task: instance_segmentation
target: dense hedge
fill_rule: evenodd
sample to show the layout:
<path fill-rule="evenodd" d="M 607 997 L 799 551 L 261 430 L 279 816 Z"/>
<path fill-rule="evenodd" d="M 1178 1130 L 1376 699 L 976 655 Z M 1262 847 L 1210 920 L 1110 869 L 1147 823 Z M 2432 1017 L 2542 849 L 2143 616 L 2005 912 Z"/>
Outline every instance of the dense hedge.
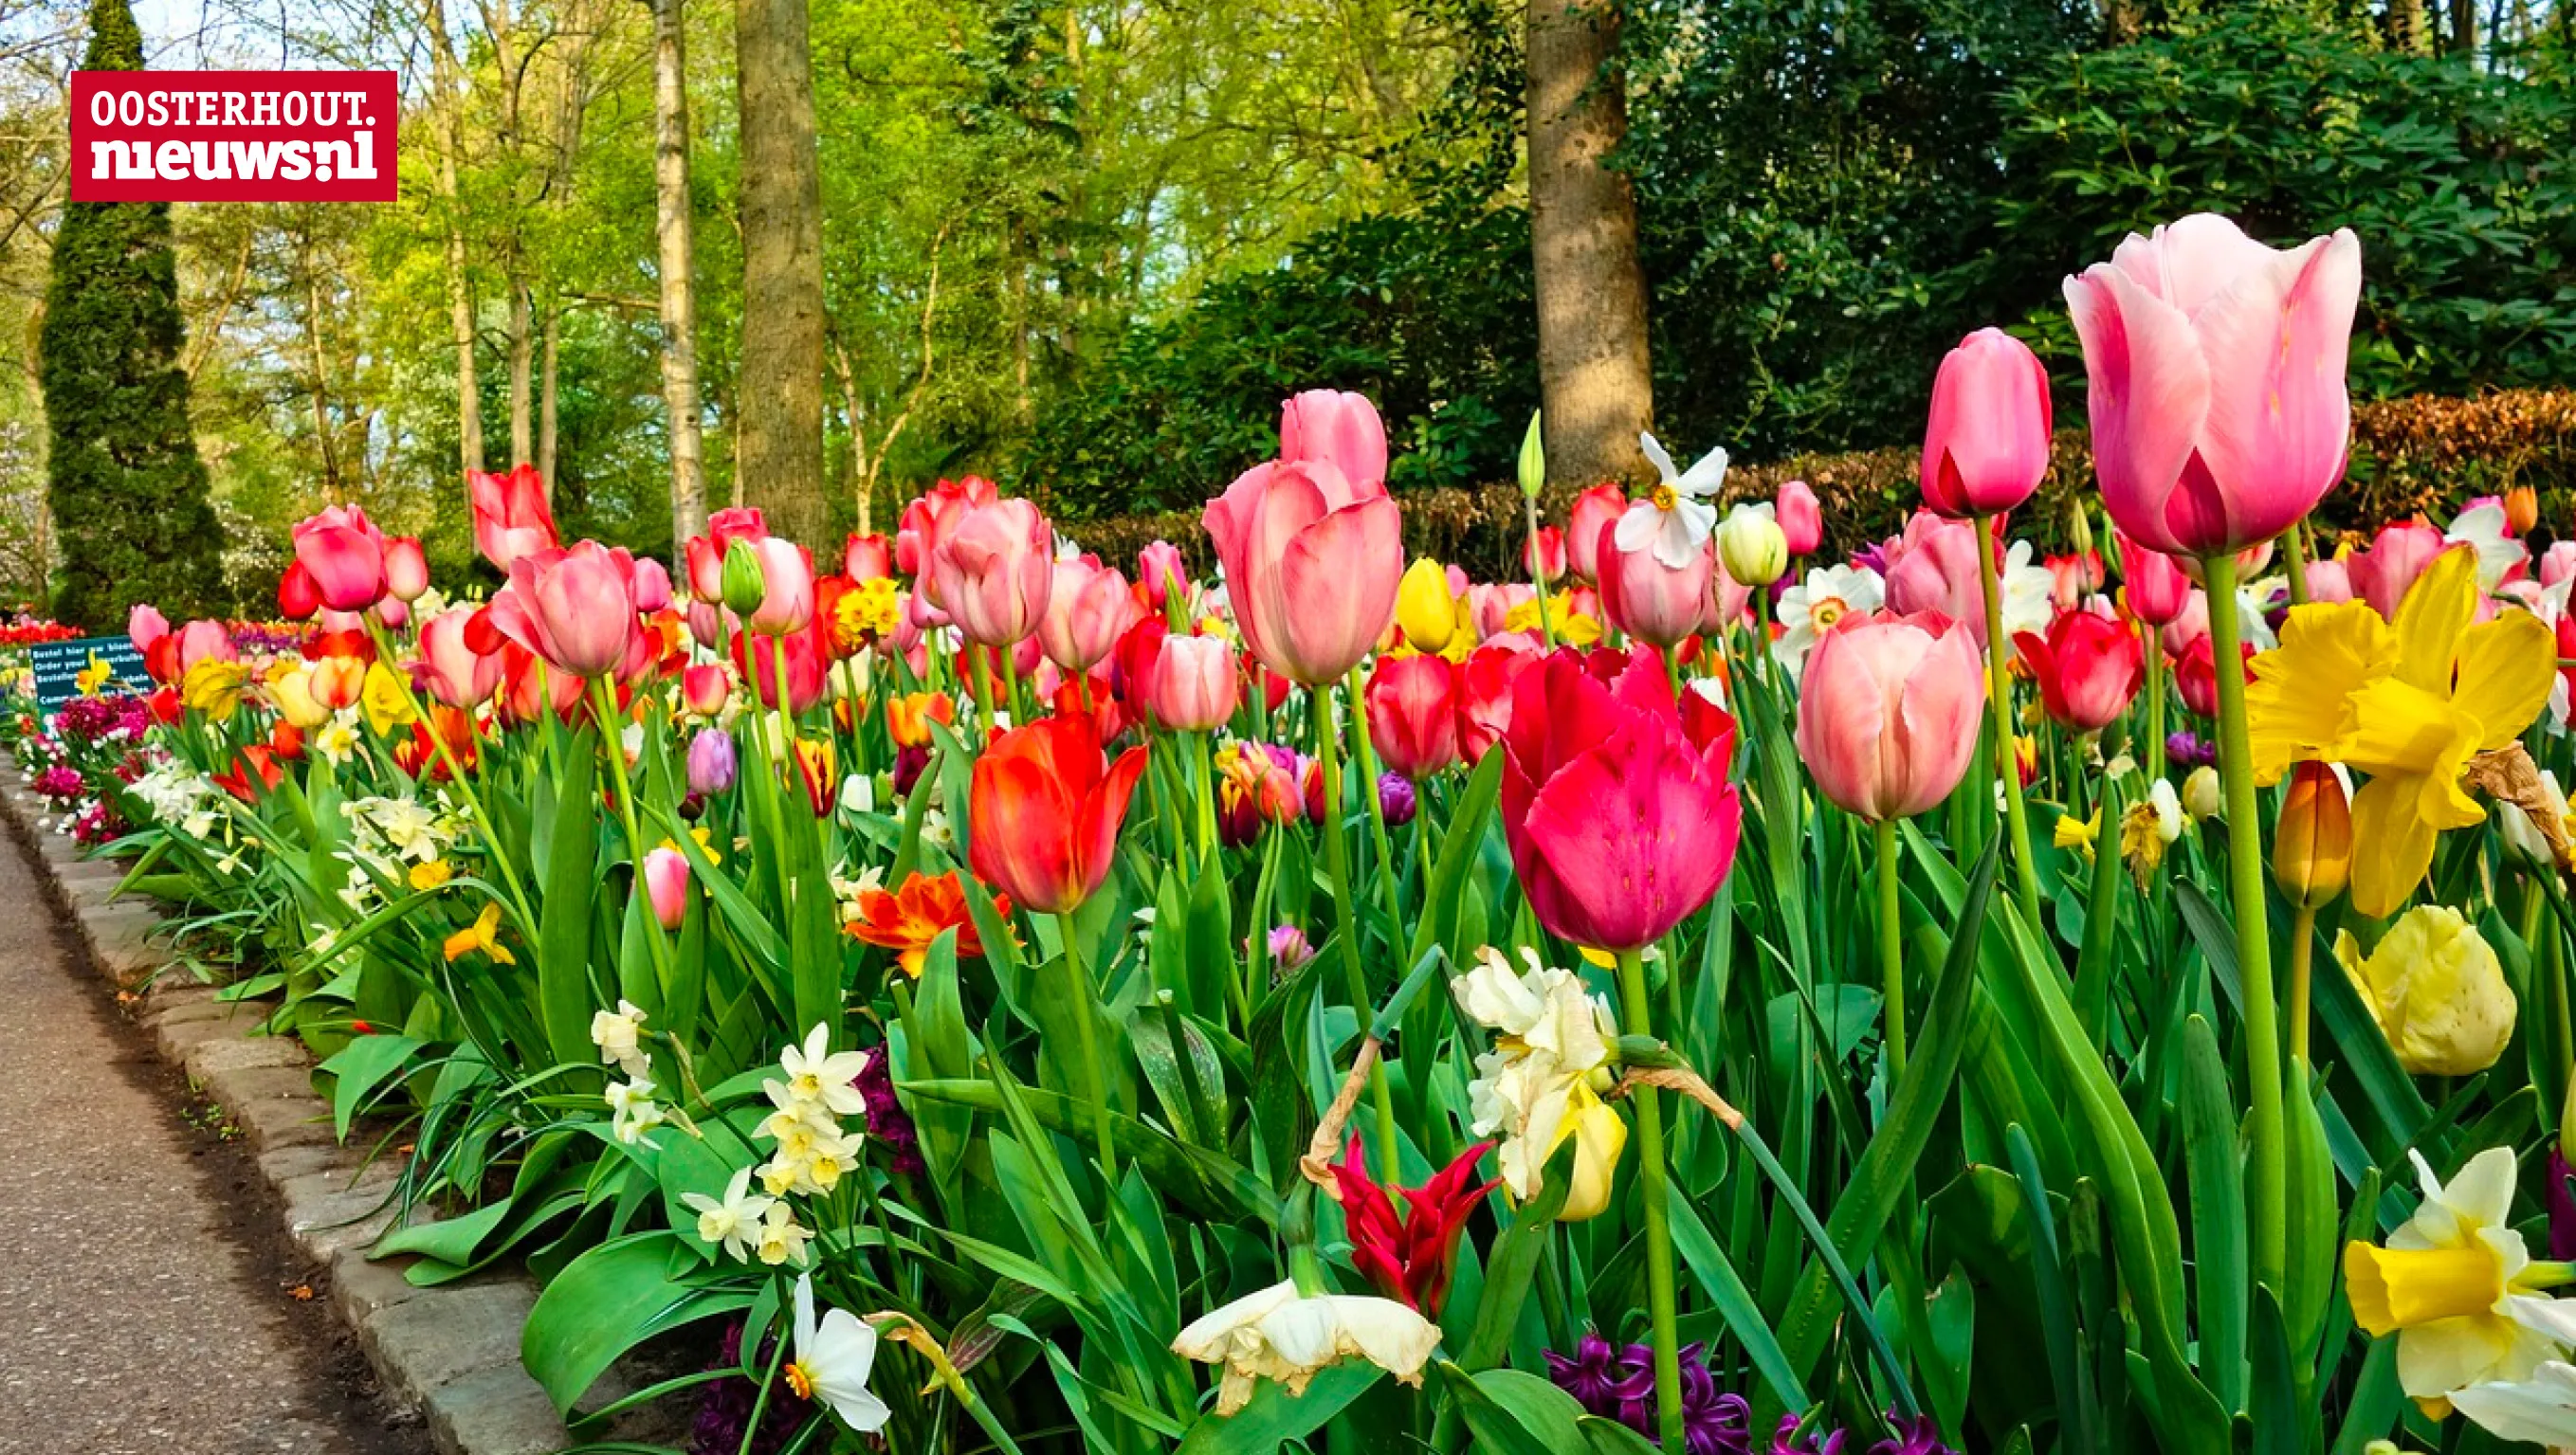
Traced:
<path fill-rule="evenodd" d="M 2355 406 L 2351 470 L 2318 512 L 2331 529 L 2364 529 L 2420 511 L 2439 520 L 2468 498 L 2527 483 L 2539 490 L 2543 522 L 2558 522 L 2576 497 L 2576 390 L 2514 390 L 2465 399 L 2425 396 Z M 1830 554 L 1896 533 L 1918 501 L 1919 450 L 1904 448 L 1801 456 L 1733 470 L 1726 493 L 1729 499 L 1765 498 L 1789 478 L 1806 480 L 1822 501 Z M 1521 505 L 1516 488 L 1503 484 L 1400 491 L 1409 550 L 1463 563 L 1478 574 L 1499 574 L 1510 565 L 1521 534 Z M 1122 564 L 1153 539 L 1171 540 L 1203 570 L 1212 564 L 1195 508 L 1084 522 L 1071 528 L 1084 547 Z M 2052 470 L 2018 530 L 2046 544 L 2067 536 L 2070 505 L 2093 485 L 2087 430 L 2069 427 L 2058 434 Z"/>

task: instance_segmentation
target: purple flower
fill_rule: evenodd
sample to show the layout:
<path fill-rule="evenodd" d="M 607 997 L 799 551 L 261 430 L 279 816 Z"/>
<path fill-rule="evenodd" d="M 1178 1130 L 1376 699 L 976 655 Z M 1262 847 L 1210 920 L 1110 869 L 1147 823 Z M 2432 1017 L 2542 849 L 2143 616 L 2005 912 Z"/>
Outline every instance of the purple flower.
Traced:
<path fill-rule="evenodd" d="M 898 748 L 892 772 L 892 787 L 898 796 L 908 796 L 931 762 L 929 749 L 925 746 L 909 746 Z"/>
<path fill-rule="evenodd" d="M 1292 971 L 1301 967 L 1313 959 L 1315 951 L 1302 929 L 1295 925 L 1282 924 L 1273 928 L 1268 934 L 1268 951 L 1275 970 Z"/>
<path fill-rule="evenodd" d="M 901 1176 L 919 1176 L 926 1170 L 914 1122 L 900 1104 L 891 1080 L 890 1060 L 885 1047 L 870 1052 L 854 1083 L 866 1102 L 865 1117 L 869 1134 L 884 1141 L 889 1149 L 891 1170 Z"/>
<path fill-rule="evenodd" d="M 2179 730 L 2169 735 L 2166 744 L 2166 756 L 2170 764 L 2187 769 L 2215 765 L 2217 755 L 2214 743 L 2204 740 L 2187 730 Z"/>
<path fill-rule="evenodd" d="M 2555 1261 L 2576 1260 L 2576 1194 L 2571 1194 L 2568 1183 L 2571 1169 L 2561 1150 L 2554 1144 L 2548 1152 L 2546 1168 L 2546 1204 L 2548 1212 L 2548 1241 L 2551 1259 Z"/>
<path fill-rule="evenodd" d="M 1416 791 L 1412 784 L 1400 774 L 1389 772 L 1382 775 L 1379 781 L 1380 804 L 1385 823 L 1391 827 L 1402 827 L 1414 819 L 1418 806 Z"/>
<path fill-rule="evenodd" d="M 710 726 L 700 730 L 693 738 L 687 751 L 687 780 L 691 792 L 703 796 L 724 792 L 734 785 L 738 772 L 738 760 L 735 746 L 729 734 L 721 728 Z"/>
<path fill-rule="evenodd" d="M 1888 542 L 1881 541 L 1869 544 L 1851 553 L 1850 564 L 1856 568 L 1866 569 L 1884 577 L 1887 570 L 1887 556 Z"/>
<path fill-rule="evenodd" d="M 737 1455 L 746 1448 L 744 1441 L 758 1397 L 757 1383 L 737 1374 L 707 1383 L 692 1429 L 690 1455 Z M 746 1447 L 755 1455 L 776 1455 L 796 1433 L 804 1412 L 794 1401 L 773 1398 L 763 1415 L 759 1435 Z M 710 1370 L 740 1370 L 743 1326 L 739 1321 L 727 1329 Z"/>
<path fill-rule="evenodd" d="M 1814 1431 L 1803 1437 L 1798 1433 L 1802 1418 L 1793 1414 L 1783 1414 L 1767 1455 L 1841 1455 L 1848 1435 L 1838 1427 L 1819 1441 Z"/>
<path fill-rule="evenodd" d="M 1572 1358 L 1550 1351 L 1544 1353 L 1552 1382 L 1572 1396 L 1591 1414 L 1609 1419 L 1621 1419 L 1619 1388 L 1636 1373 L 1628 1354 L 1594 1333 L 1586 1332 Z M 1651 1385 L 1651 1367 L 1646 1376 Z"/>
<path fill-rule="evenodd" d="M 1888 1418 L 1896 1433 L 1892 1437 L 1880 1440 L 1870 1447 L 1868 1455 L 1956 1455 L 1940 1438 L 1936 1425 L 1929 1415 L 1919 1415 L 1910 1420 L 1896 1418 L 1891 1411 Z"/>

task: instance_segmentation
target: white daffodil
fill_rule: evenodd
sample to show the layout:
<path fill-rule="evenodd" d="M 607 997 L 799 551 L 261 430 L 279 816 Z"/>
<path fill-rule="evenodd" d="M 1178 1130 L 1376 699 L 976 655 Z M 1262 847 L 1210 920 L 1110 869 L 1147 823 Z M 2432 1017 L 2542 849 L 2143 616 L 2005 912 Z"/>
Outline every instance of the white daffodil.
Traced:
<path fill-rule="evenodd" d="M 624 1083 L 610 1083 L 602 1094 L 612 1113 L 612 1133 L 622 1144 L 633 1145 L 643 1141 L 647 1132 L 664 1124 L 667 1119 L 663 1111 L 652 1099 L 655 1084 L 642 1077 L 636 1077 Z"/>
<path fill-rule="evenodd" d="M 1414 1310 L 1389 1299 L 1366 1296 L 1300 1294 L 1293 1281 L 1284 1281 L 1218 1308 L 1181 1330 L 1170 1347 L 1182 1357 L 1223 1367 L 1216 1414 L 1230 1416 L 1247 1404 L 1260 1380 L 1281 1382 L 1291 1395 L 1301 1395 L 1317 1373 L 1344 1358 L 1359 1357 L 1418 1388 L 1423 1368 L 1440 1342 L 1440 1330 Z"/>
<path fill-rule="evenodd" d="M 2447 1411 L 2453 1396 L 2473 1385 L 2527 1381 L 2576 1336 L 2576 1305 L 2537 1295 L 2565 1271 L 2556 1265 L 2533 1265 L 2522 1236 L 2508 1225 L 2517 1165 L 2509 1147 L 2480 1151 L 2448 1185 L 2439 1180 L 2420 1152 L 2411 1151 L 2423 1197 L 2414 1215 L 2378 1246 L 2356 1240 L 2346 1245 L 2343 1270 L 2356 1322 L 2374 1337 L 2395 1333 L 2401 1388 L 2436 1418 Z"/>
<path fill-rule="evenodd" d="M 776 1135 L 777 1148 L 772 1160 L 758 1169 L 765 1190 L 776 1196 L 796 1195 L 819 1196 L 830 1193 L 843 1175 L 856 1169 L 863 1139 L 807 1120 L 793 1119 L 783 1123 L 775 1116 L 762 1125 L 761 1135 Z"/>
<path fill-rule="evenodd" d="M 1722 485 L 1729 464 L 1724 448 L 1713 448 L 1686 471 L 1677 472 L 1671 456 L 1650 433 L 1640 433 L 1640 447 L 1658 471 L 1659 483 L 1646 497 L 1631 504 L 1616 525 L 1614 539 L 1618 550 L 1631 553 L 1650 548 L 1660 562 L 1673 571 L 1689 569 L 1716 529 L 1717 513 L 1712 500 Z"/>
<path fill-rule="evenodd" d="M 738 1262 L 748 1262 L 753 1244 L 761 1238 L 760 1222 L 776 1204 L 772 1197 L 749 1193 L 750 1168 L 736 1171 L 720 1199 L 694 1192 L 681 1194 L 680 1202 L 698 1214 L 697 1235 L 705 1243 L 719 1248 Z"/>
<path fill-rule="evenodd" d="M 1873 612 L 1884 604 L 1884 581 L 1877 572 L 1863 566 L 1839 565 L 1811 568 L 1803 582 L 1789 587 L 1781 596 L 1774 613 L 1785 631 L 1772 645 L 1773 656 L 1795 677 L 1802 671 L 1804 658 L 1833 626 L 1845 617 Z"/>
<path fill-rule="evenodd" d="M 837 1116 L 857 1115 L 865 1110 L 865 1100 L 853 1084 L 869 1059 L 864 1052 L 829 1053 L 829 1026 L 816 1024 L 801 1048 L 791 1045 L 781 1052 L 780 1063 L 788 1095 L 800 1102 L 819 1102 Z M 777 1094 L 772 1093 L 773 1104 L 778 1102 Z"/>
<path fill-rule="evenodd" d="M 2492 593 L 2511 570 L 2529 559 L 2529 548 L 2512 533 L 2502 502 L 2491 497 L 2469 506 L 2456 516 L 2444 534 L 2444 541 L 2470 545 L 2477 555 L 2481 588 Z"/>
<path fill-rule="evenodd" d="M 621 998 L 615 1011 L 602 1010 L 595 1013 L 589 1035 L 599 1051 L 601 1064 L 615 1064 L 629 1077 L 643 1077 L 649 1069 L 649 1060 L 640 1047 L 641 1028 L 647 1017 L 645 1012 Z"/>
<path fill-rule="evenodd" d="M 1524 946 L 1520 952 L 1528 969 L 1516 975 L 1501 951 L 1488 945 L 1480 950 L 1476 965 L 1466 974 L 1453 978 L 1452 992 L 1467 1015 L 1512 1043 L 1505 1051 L 1543 1054 L 1569 1074 L 1583 1075 L 1606 1063 L 1617 1028 L 1606 1001 L 1587 993 L 1581 977 L 1572 970 L 1543 966 L 1535 950 Z"/>
<path fill-rule="evenodd" d="M 313 749 L 334 766 L 345 765 L 357 751 L 361 742 L 355 709 L 343 708 L 330 721 L 318 729 L 311 740 Z"/>
<path fill-rule="evenodd" d="M 793 1358 L 783 1372 L 789 1388 L 801 1399 L 821 1401 L 852 1429 L 866 1435 L 880 1431 L 890 1416 L 889 1407 L 866 1387 L 879 1337 L 873 1328 L 845 1310 L 831 1309 L 817 1322 L 810 1275 L 800 1275 L 794 1290 Z"/>
<path fill-rule="evenodd" d="M 2542 1362 L 2528 1380 L 2479 1383 L 2453 1393 L 2451 1403 L 2460 1414 L 2502 1440 L 2532 1442 L 2558 1451 L 2576 1446 L 2576 1365 L 2553 1359 Z"/>
<path fill-rule="evenodd" d="M 790 1208 L 784 1202 L 773 1202 L 768 1206 L 756 1232 L 757 1255 L 765 1265 L 776 1267 L 794 1264 L 801 1266 L 805 1262 L 807 1245 L 813 1238 L 812 1232 L 797 1223 Z"/>
<path fill-rule="evenodd" d="M 2169 845 L 2178 840 L 2185 826 L 2186 819 L 2178 796 L 2169 779 L 2159 778 L 2151 787 L 2144 802 L 2154 815 L 2155 831 L 2164 844 Z"/>

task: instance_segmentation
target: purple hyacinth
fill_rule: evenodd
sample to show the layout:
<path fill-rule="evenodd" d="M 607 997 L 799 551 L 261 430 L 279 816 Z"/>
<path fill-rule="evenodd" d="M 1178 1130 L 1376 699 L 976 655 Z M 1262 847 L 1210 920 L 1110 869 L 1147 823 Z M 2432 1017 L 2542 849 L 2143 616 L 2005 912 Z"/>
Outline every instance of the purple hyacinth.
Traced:
<path fill-rule="evenodd" d="M 914 1122 L 900 1104 L 891 1080 L 890 1059 L 883 1046 L 869 1053 L 854 1083 L 865 1101 L 865 1117 L 869 1134 L 885 1142 L 889 1150 L 891 1171 L 902 1176 L 919 1176 L 926 1170 Z"/>
<path fill-rule="evenodd" d="M 1572 1358 L 1549 1350 L 1544 1353 L 1550 1379 L 1593 1415 L 1611 1419 L 1621 1419 L 1619 1388 L 1636 1372 L 1626 1353 L 1595 1333 L 1586 1332 Z"/>
<path fill-rule="evenodd" d="M 793 1401 L 773 1398 L 763 1414 L 759 1434 L 746 1447 L 744 1438 L 759 1396 L 756 1382 L 738 1374 L 707 1383 L 692 1429 L 690 1455 L 738 1455 L 747 1448 L 754 1455 L 777 1455 L 795 1435 L 805 1412 Z M 743 1326 L 739 1321 L 727 1329 L 710 1370 L 740 1370 Z"/>
<path fill-rule="evenodd" d="M 1633 1343 L 1618 1349 L 1596 1334 L 1586 1333 L 1573 1357 L 1547 1352 L 1551 1380 L 1593 1415 L 1619 1422 L 1644 1437 L 1658 1436 L 1653 1352 L 1649 1344 Z M 1720 1392 L 1705 1362 L 1702 1344 L 1692 1343 L 1679 1352 L 1680 1376 L 1687 1455 L 1751 1455 L 1749 1404 L 1739 1395 Z"/>
<path fill-rule="evenodd" d="M 1387 771 L 1379 780 L 1379 795 L 1384 822 L 1391 827 L 1401 827 L 1413 821 L 1418 808 L 1417 793 L 1412 783 L 1399 774 Z"/>
<path fill-rule="evenodd" d="M 2169 735 L 2166 744 L 2166 754 L 2169 764 L 2186 769 L 2214 765 L 2217 755 L 2214 743 L 2200 738 L 2188 730 L 2179 730 Z"/>
<path fill-rule="evenodd" d="M 1802 1437 L 1799 1433 L 1801 1418 L 1793 1414 L 1783 1414 L 1767 1455 L 1841 1455 L 1847 1438 L 1846 1432 L 1838 1428 L 1827 1434 L 1822 1433 L 1822 1427 Z"/>
<path fill-rule="evenodd" d="M 1910 1420 L 1896 1418 L 1891 1411 L 1888 1419 L 1896 1434 L 1872 1444 L 1867 1455 L 1956 1455 L 1941 1438 L 1934 1422 L 1929 1415 L 1918 1415 Z"/>

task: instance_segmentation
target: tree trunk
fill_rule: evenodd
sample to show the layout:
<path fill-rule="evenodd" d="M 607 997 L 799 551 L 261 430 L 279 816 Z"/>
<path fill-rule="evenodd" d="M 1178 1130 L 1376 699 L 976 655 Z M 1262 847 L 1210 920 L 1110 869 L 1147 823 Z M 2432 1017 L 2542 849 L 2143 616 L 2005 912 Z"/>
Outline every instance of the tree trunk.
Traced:
<path fill-rule="evenodd" d="M 2449 42 L 2449 53 L 2464 57 L 2474 57 L 2477 40 L 2476 0 L 2450 0 L 2450 12 L 2451 32 Z"/>
<path fill-rule="evenodd" d="M 1602 161 L 1626 136 L 1624 78 L 1615 61 L 1619 19 L 1611 0 L 1530 0 L 1527 21 L 1529 187 L 1541 389 L 1550 477 L 1568 488 L 1582 488 L 1608 478 L 1639 482 L 1648 477 L 1637 436 L 1652 423 L 1652 397 L 1645 283 L 1638 254 L 1636 201 L 1628 177 L 1607 168 Z"/>
<path fill-rule="evenodd" d="M 536 458 L 539 475 L 551 485 L 557 477 L 558 410 L 558 358 L 561 309 L 559 305 L 547 309 L 542 331 L 542 353 L 540 369 L 538 435 Z"/>
<path fill-rule="evenodd" d="M 508 349 L 511 462 L 514 467 L 534 461 L 531 403 L 532 370 L 535 345 L 530 287 L 522 277 L 511 280 Z"/>
<path fill-rule="evenodd" d="M 806 0 L 736 0 L 741 149 L 741 219 L 744 260 L 743 314 L 754 323 L 743 331 L 736 476 L 745 496 L 766 511 L 771 530 L 813 544 L 826 526 L 823 449 L 824 320 L 818 161 Z"/>
<path fill-rule="evenodd" d="M 2430 33 L 2423 0 L 2390 0 L 2387 13 L 2387 26 L 2392 49 L 2409 54 L 2424 54 L 2429 48 Z"/>
<path fill-rule="evenodd" d="M 693 263 L 693 214 L 690 187 L 690 131 L 687 106 L 683 0 L 654 0 L 657 223 L 661 334 L 660 365 L 667 424 L 674 562 L 685 539 L 704 532 L 707 516 L 695 326 Z"/>
<path fill-rule="evenodd" d="M 459 161 L 463 148 L 460 113 L 459 70 L 445 22 L 443 0 L 429 0 L 424 9 L 431 34 L 436 106 L 441 132 L 437 171 L 439 194 L 446 213 L 445 254 L 452 343 L 455 350 L 461 466 L 467 472 L 479 472 L 486 466 L 475 353 L 476 324 L 460 196 Z"/>

